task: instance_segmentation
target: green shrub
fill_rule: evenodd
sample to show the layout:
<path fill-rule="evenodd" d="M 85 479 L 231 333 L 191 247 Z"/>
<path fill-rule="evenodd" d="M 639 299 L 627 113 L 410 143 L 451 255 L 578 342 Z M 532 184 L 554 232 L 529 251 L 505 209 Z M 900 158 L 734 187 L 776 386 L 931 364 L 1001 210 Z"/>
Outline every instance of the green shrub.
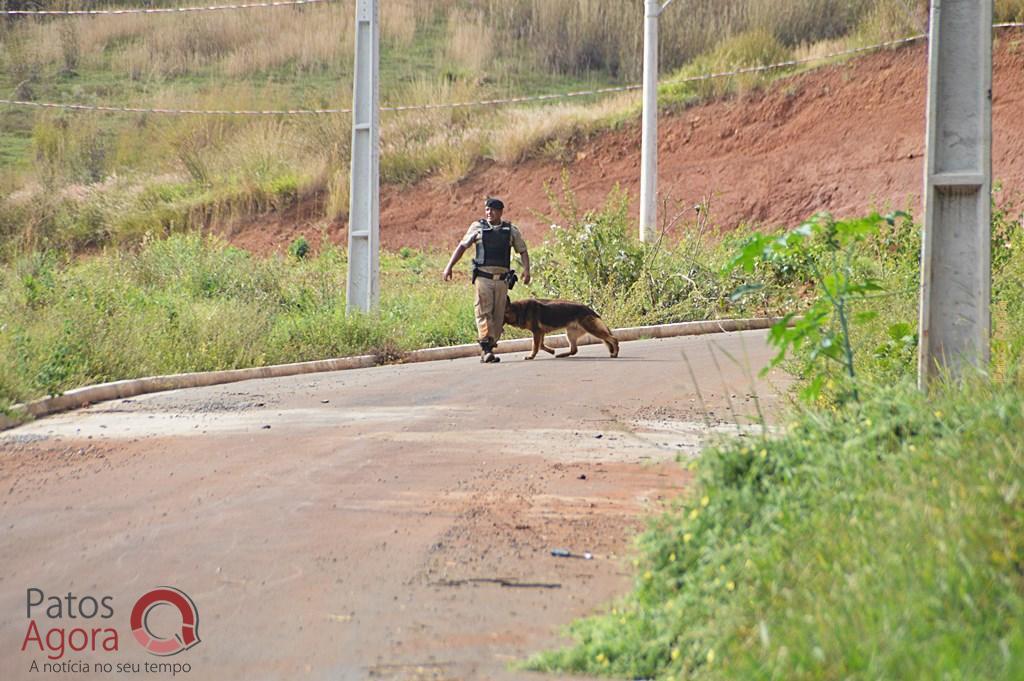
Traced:
<path fill-rule="evenodd" d="M 293 240 L 288 249 L 289 254 L 294 258 L 299 259 L 305 259 L 310 253 L 311 248 L 306 238 L 300 235 L 300 236 Z"/>
<path fill-rule="evenodd" d="M 922 33 L 926 27 L 922 22 L 924 16 L 917 13 L 916 9 L 912 7 L 913 3 L 907 0 L 878 0 L 874 7 L 861 19 L 855 31 L 855 38 L 860 44 L 871 45 L 896 40 L 905 37 Z"/>
<path fill-rule="evenodd" d="M 621 189 L 613 190 L 603 208 L 581 214 L 568 184 L 568 176 L 564 176 L 561 197 L 548 189 L 555 221 L 544 244 L 532 252 L 534 283 L 529 291 L 539 296 L 576 300 L 592 306 L 613 325 L 657 323 L 705 319 L 754 307 L 748 304 L 746 308 L 729 301 L 732 281 L 715 267 L 726 258 L 724 245 L 732 242 L 722 239 L 717 244 L 705 233 L 709 226 L 702 221 L 690 238 L 671 246 L 664 237 L 652 244 L 644 244 L 636 237 L 637 229 L 630 216 L 628 196 Z M 758 301 L 761 307 L 769 306 L 770 294 Z"/>
<path fill-rule="evenodd" d="M 325 243 L 316 256 L 259 259 L 216 238 L 177 234 L 166 239 L 144 242 L 138 250 L 112 249 L 81 261 L 41 251 L 12 259 L 0 278 L 0 407 L 92 383 L 148 375 L 245 367 L 369 353 L 390 357 L 401 351 L 427 346 L 470 342 L 476 337 L 471 292 L 466 288 L 440 282 L 438 277 L 423 278 L 442 269 L 441 256 L 407 250 L 403 256 L 383 255 L 381 313 L 370 316 L 345 313 L 346 253 Z"/>
<path fill-rule="evenodd" d="M 837 221 L 828 214 L 819 214 L 799 227 L 780 235 L 752 235 L 725 269 L 731 271 L 741 268 L 749 275 L 761 269 L 776 279 L 810 285 L 805 308 L 787 313 L 769 332 L 769 342 L 780 350 L 768 368 L 777 366 L 788 356 L 799 354 L 803 361 L 801 375 L 809 380 L 802 394 L 812 400 L 818 399 L 827 383 L 841 382 L 849 397 L 859 400 L 858 373 L 854 358 L 854 326 L 871 322 L 878 318 L 878 310 L 865 309 L 865 302 L 885 291 L 876 274 L 878 268 L 859 264 L 868 245 L 879 237 L 881 224 L 886 223 L 894 228 L 900 216 L 910 223 L 909 215 L 894 214 L 884 219 L 875 214 L 859 220 Z M 901 342 L 912 335 L 907 324 L 902 323 L 890 330 L 891 340 Z M 747 284 L 737 291 L 735 297 L 760 288 L 762 284 Z"/>
<path fill-rule="evenodd" d="M 783 63 L 793 58 L 792 51 L 786 47 L 772 34 L 764 30 L 754 30 L 723 41 L 712 52 L 697 57 L 669 77 L 659 89 L 660 95 L 668 104 L 677 103 L 687 104 L 748 90 L 760 86 L 784 71 L 753 73 L 703 80 L 688 80 L 710 74 L 726 73 L 747 68 Z"/>

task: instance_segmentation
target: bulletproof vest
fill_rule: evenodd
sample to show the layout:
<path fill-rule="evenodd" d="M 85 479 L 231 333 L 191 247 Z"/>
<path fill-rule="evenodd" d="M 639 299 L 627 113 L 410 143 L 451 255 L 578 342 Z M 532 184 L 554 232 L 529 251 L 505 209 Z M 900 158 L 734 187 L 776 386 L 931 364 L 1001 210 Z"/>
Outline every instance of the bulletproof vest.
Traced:
<path fill-rule="evenodd" d="M 500 226 L 494 227 L 485 221 L 481 221 L 482 226 L 481 237 L 476 244 L 476 256 L 473 261 L 476 266 L 494 266 L 510 268 L 511 262 L 511 243 L 512 233 L 510 223 L 502 222 Z"/>

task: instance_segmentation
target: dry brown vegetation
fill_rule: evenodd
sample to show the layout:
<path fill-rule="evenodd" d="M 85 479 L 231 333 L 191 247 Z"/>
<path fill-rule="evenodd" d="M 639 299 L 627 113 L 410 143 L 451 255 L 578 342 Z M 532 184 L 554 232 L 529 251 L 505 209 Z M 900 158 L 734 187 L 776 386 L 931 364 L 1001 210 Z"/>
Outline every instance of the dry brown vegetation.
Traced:
<path fill-rule="evenodd" d="M 315 192 L 321 195 L 328 216 L 347 211 L 350 121 L 343 115 L 269 121 L 238 118 L 118 116 L 41 112 L 35 115 L 25 161 L 0 170 L 0 188 L 12 197 L 0 204 L 0 241 L 17 238 L 24 224 L 32 224 L 33 243 L 96 244 L 126 233 L 169 232 L 200 216 L 202 225 L 235 218 Z M 346 108 L 350 97 L 353 8 L 350 0 L 330 4 L 273 10 L 175 15 L 32 20 L 0 23 L 0 84 L 27 98 L 53 82 L 64 82 L 53 98 L 171 108 L 221 109 Z M 520 87 L 554 87 L 568 78 L 597 73 L 602 80 L 635 81 L 641 68 L 642 3 L 635 0 L 382 0 L 385 82 L 382 95 L 388 103 L 429 104 L 490 98 Z M 922 31 L 927 22 L 927 0 L 676 0 L 662 18 L 663 68 L 668 100 L 678 104 L 762 86 L 766 78 L 759 75 L 674 86 L 684 76 L 825 53 Z M 382 175 L 386 182 L 408 183 L 430 176 L 446 184 L 464 179 L 482 158 L 513 162 L 539 155 L 569 159 L 575 141 L 599 128 L 630 119 L 638 111 L 635 94 L 537 108 L 459 109 L 384 115 Z M 996 0 L 998 20 L 1024 19 L 1024 0 Z"/>

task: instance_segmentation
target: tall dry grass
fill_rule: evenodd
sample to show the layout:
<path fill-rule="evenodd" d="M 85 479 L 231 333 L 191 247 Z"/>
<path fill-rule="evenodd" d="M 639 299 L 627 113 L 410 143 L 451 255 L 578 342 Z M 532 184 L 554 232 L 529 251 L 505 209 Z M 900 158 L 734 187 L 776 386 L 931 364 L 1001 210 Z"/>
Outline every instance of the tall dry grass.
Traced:
<path fill-rule="evenodd" d="M 380 18 L 382 40 L 404 45 L 410 44 L 414 39 L 418 22 L 424 14 L 425 8 L 429 3 L 415 3 L 408 0 L 385 0 L 381 3 Z"/>
<path fill-rule="evenodd" d="M 129 15 L 51 20 L 28 20 L 18 27 L 20 36 L 31 49 L 31 58 L 43 64 L 59 64 L 65 57 L 69 34 L 66 27 L 72 24 L 76 27 L 78 45 L 82 66 L 94 69 L 110 68 L 116 73 L 126 74 L 137 80 L 169 77 L 210 70 L 232 77 L 244 77 L 286 67 L 302 72 L 321 70 L 349 62 L 353 52 L 353 10 L 345 3 L 270 10 L 273 21 L 266 20 L 268 15 L 249 12 L 220 12 L 163 16 Z"/>
<path fill-rule="evenodd" d="M 894 40 L 910 35 L 922 33 L 927 30 L 927 21 L 923 15 L 918 13 L 911 0 L 899 1 L 887 3 L 880 2 L 860 21 L 854 36 L 854 41 L 860 44 L 867 45 Z"/>
<path fill-rule="evenodd" d="M 450 63 L 458 64 L 472 73 L 479 73 L 490 65 L 494 57 L 496 46 L 496 29 L 488 22 L 486 14 L 481 11 L 471 12 L 455 6 L 448 16 L 446 56 Z"/>
<path fill-rule="evenodd" d="M 242 77 L 288 66 L 303 72 L 351 60 L 353 11 L 349 2 L 260 12 L 230 12 L 158 17 L 134 15 L 88 19 L 23 21 L 36 61 L 59 64 L 67 41 L 61 37 L 61 25 L 73 20 L 78 27 L 78 46 L 84 66 L 102 67 L 111 59 L 116 69 L 139 79 L 178 75 L 211 68 L 232 77 Z M 643 6 L 638 0 L 383 0 L 381 8 L 382 39 L 396 46 L 411 44 L 418 28 L 438 15 L 449 16 L 446 55 L 459 66 L 473 71 L 486 67 L 494 51 L 511 60 L 527 58 L 540 67 L 562 73 L 609 72 L 615 76 L 634 80 L 642 70 Z M 911 0 L 678 0 L 661 19 L 662 54 L 666 68 L 675 68 L 730 36 L 759 28 L 770 32 L 788 46 L 833 37 L 851 31 L 862 18 L 880 4 L 903 3 Z M 1008 6 L 1020 0 L 1001 0 Z"/>
<path fill-rule="evenodd" d="M 88 19 L 23 21 L 25 50 L 34 62 L 57 65 L 67 56 L 69 34 L 65 23 L 72 20 L 77 27 L 77 49 L 83 65 L 98 68 L 112 62 L 116 69 L 138 79 L 174 76 L 209 68 L 232 77 L 243 77 L 287 67 L 303 72 L 345 64 L 351 60 L 353 11 L 349 2 L 258 12 L 230 12 L 158 17 L 134 15 Z M 448 15 L 448 35 L 443 49 L 449 61 L 472 72 L 485 69 L 496 55 L 521 64 L 524 58 L 545 69 L 574 75 L 600 70 L 625 79 L 637 79 L 642 69 L 643 7 L 640 0 L 383 0 L 381 8 L 382 38 L 399 48 L 413 43 L 418 27 Z M 722 40 L 749 31 L 766 31 L 791 48 L 847 35 L 867 21 L 870 34 L 895 35 L 925 20 L 926 0 L 678 0 L 661 17 L 662 64 L 669 71 L 712 49 Z M 996 15 L 1002 21 L 1024 16 L 1024 0 L 996 0 Z"/>
<path fill-rule="evenodd" d="M 515 163 L 537 156 L 546 156 L 561 160 L 569 160 L 568 156 L 576 139 L 589 134 L 606 123 L 614 120 L 637 105 L 638 97 L 637 93 L 623 93 L 594 103 L 563 104 L 541 108 L 509 110 L 502 113 L 501 134 L 495 136 L 491 146 L 491 157 L 500 162 Z"/>
<path fill-rule="evenodd" d="M 335 69 L 348 70 L 354 50 L 354 9 L 350 2 L 322 5 L 248 12 L 222 12 L 174 15 L 121 15 L 85 18 L 21 20 L 16 34 L 0 36 L 0 47 L 7 47 L 16 37 L 19 42 L 18 61 L 40 68 L 68 62 L 69 48 L 80 57 L 83 66 L 93 69 L 111 68 L 115 73 L 126 74 L 135 80 L 153 80 L 210 70 L 236 79 L 286 68 L 299 73 Z M 434 15 L 458 9 L 455 0 L 428 2 L 413 0 L 383 0 L 381 7 L 381 40 L 401 50 L 415 41 L 417 27 L 433 21 Z M 460 38 L 463 49 L 454 53 L 456 60 L 467 57 L 466 68 L 476 68 L 485 61 L 472 47 L 466 48 L 467 40 Z M 485 32 L 491 30 L 477 11 L 475 27 Z"/>
<path fill-rule="evenodd" d="M 642 70 L 643 4 L 636 0 L 480 0 L 507 43 L 528 45 L 545 67 L 564 72 L 581 73 L 593 70 L 606 70 L 625 78 L 636 79 Z M 720 41 L 737 34 L 757 30 L 767 31 L 789 47 L 836 37 L 852 31 L 865 16 L 881 4 L 903 3 L 908 0 L 677 0 L 662 16 L 660 24 L 663 64 L 668 69 L 677 68 L 697 55 L 708 52 Z"/>
<path fill-rule="evenodd" d="M 382 179 L 397 183 L 408 183 L 439 172 L 456 181 L 465 176 L 480 157 L 470 150 L 482 151 L 480 136 L 489 138 L 498 127 L 496 121 L 497 111 L 485 108 L 467 109 L 433 109 L 385 116 L 382 120 Z M 395 93 L 396 100 L 415 105 L 424 105 L 477 100 L 483 97 L 483 91 L 477 82 L 464 79 L 444 79 L 440 80 L 420 78 L 411 82 Z"/>
<path fill-rule="evenodd" d="M 1024 21 L 1024 0 L 995 0 L 994 12 L 995 10 L 996 21 L 1003 22 Z"/>
<path fill-rule="evenodd" d="M 711 52 L 699 56 L 674 74 L 663 79 L 663 84 L 660 89 L 662 96 L 672 103 L 688 103 L 695 100 L 700 101 L 741 93 L 761 87 L 775 76 L 769 73 L 749 73 L 728 77 L 693 81 L 687 80 L 711 73 L 722 73 L 744 68 L 781 63 L 793 58 L 793 50 L 788 48 L 771 33 L 763 29 L 755 29 L 723 41 Z"/>

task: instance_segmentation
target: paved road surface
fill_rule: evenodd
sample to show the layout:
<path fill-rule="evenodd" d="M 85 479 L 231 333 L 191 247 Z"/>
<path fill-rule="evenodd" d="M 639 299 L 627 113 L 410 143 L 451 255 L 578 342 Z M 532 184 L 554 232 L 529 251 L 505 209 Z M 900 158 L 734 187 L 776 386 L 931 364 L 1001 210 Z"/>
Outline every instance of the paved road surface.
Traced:
<path fill-rule="evenodd" d="M 622 357 L 610 361 L 601 345 L 585 347 L 575 359 L 522 361 L 523 354 L 506 355 L 499 366 L 461 360 L 241 383 L 123 400 L 43 420 L 0 435 L 0 679 L 113 678 L 119 674 L 30 672 L 30 663 L 48 661 L 36 642 L 20 651 L 30 624 L 26 609 L 29 587 L 60 598 L 62 619 L 46 617 L 50 599 L 31 613 L 42 637 L 53 628 L 115 628 L 118 632 L 118 652 L 99 652 L 67 650 L 60 661 L 190 664 L 186 679 L 511 679 L 531 676 L 511 670 L 508 663 L 560 642 L 560 627 L 630 589 L 630 537 L 665 500 L 685 492 L 689 478 L 674 458 L 695 455 L 709 417 L 719 430 L 736 430 L 726 398 L 743 416 L 755 413 L 754 393 L 769 411 L 780 389 L 781 377 L 750 381 L 771 355 L 761 332 L 623 344 Z M 157 586 L 173 586 L 189 594 L 199 612 L 199 645 L 172 657 L 152 657 L 132 638 L 129 615 L 137 598 Z M 146 624 L 155 636 L 169 637 L 180 628 L 181 617 L 167 605 L 153 609 Z M 69 619 L 67 593 L 86 608 L 108 596 L 113 616 Z M 701 407 L 682 357 L 685 351 L 698 377 L 706 409 Z M 551 557 L 553 547 L 593 553 L 593 560 Z M 712 343 L 755 368 L 744 371 L 723 353 L 711 354 Z"/>

